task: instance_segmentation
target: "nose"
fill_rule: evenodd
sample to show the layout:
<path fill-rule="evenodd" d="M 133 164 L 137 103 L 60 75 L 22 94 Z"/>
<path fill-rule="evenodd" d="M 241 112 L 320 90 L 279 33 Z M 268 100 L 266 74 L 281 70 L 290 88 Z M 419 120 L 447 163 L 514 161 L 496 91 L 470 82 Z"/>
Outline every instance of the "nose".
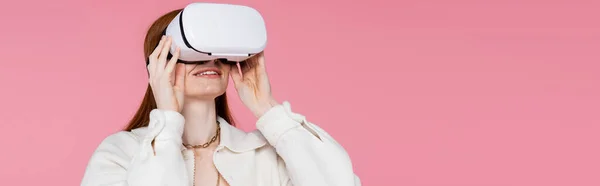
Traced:
<path fill-rule="evenodd" d="M 217 64 L 216 60 L 211 60 L 207 62 L 206 61 L 205 65 L 216 65 Z"/>

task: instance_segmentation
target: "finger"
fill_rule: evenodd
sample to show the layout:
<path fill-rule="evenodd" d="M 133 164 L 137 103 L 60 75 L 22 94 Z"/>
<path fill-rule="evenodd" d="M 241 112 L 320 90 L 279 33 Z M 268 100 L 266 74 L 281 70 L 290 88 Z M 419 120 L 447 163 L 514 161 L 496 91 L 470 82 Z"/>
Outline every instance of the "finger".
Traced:
<path fill-rule="evenodd" d="M 259 71 L 266 73 L 266 69 L 265 62 L 264 53 L 261 52 L 258 57 L 257 62 L 258 60 L 257 64 L 258 62 L 257 66 Z"/>
<path fill-rule="evenodd" d="M 177 47 L 175 53 L 171 59 L 169 61 L 165 70 L 165 73 L 171 74 L 172 73 L 175 66 L 178 60 L 179 55 L 180 51 L 179 47 Z"/>
<path fill-rule="evenodd" d="M 262 68 L 263 64 L 261 64 L 261 62 L 262 52 L 251 57 L 247 62 L 246 67 L 246 71 L 259 72 L 259 69 Z"/>
<path fill-rule="evenodd" d="M 157 46 L 150 55 L 151 56 L 157 57 L 162 48 L 163 45 L 166 37 L 163 35 Z"/>
<path fill-rule="evenodd" d="M 233 80 L 234 84 L 235 85 L 240 84 L 238 83 L 242 81 L 242 77 L 240 73 L 238 73 L 242 70 L 236 65 L 232 65 L 230 72 L 230 74 Z"/>
<path fill-rule="evenodd" d="M 162 48 L 160 55 L 159 53 L 156 70 L 157 74 L 161 74 L 163 73 L 166 66 L 166 59 L 169 53 L 169 50 L 171 46 L 172 40 L 171 36 L 167 36 L 167 38 Z"/>
<path fill-rule="evenodd" d="M 237 61 L 236 66 L 238 70 L 237 72 L 239 72 L 240 77 L 243 78 L 243 73 L 241 69 L 242 69 L 240 62 L 238 62 Z"/>
<path fill-rule="evenodd" d="M 157 58 L 156 66 L 156 70 L 155 70 L 157 74 L 163 74 L 166 67 L 167 57 L 169 53 L 169 50 L 171 46 L 171 36 L 166 36 L 165 40 L 163 43 L 162 48 L 159 49 L 160 52 Z"/>
<path fill-rule="evenodd" d="M 175 81 L 174 86 L 175 94 L 178 104 L 179 108 L 177 109 L 182 109 L 183 104 L 184 100 L 185 85 L 186 69 L 186 65 L 181 63 L 178 63 L 176 67 L 175 73 Z"/>
<path fill-rule="evenodd" d="M 164 45 L 165 36 L 162 36 L 162 37 L 157 46 L 151 54 L 150 54 L 148 58 L 149 62 L 148 67 L 149 73 L 152 77 L 155 74 L 156 70 L 156 61 L 158 54 L 158 50 L 159 52 L 161 48 L 162 50 L 163 43 Z"/>
<path fill-rule="evenodd" d="M 179 90 L 183 90 L 184 89 L 185 75 L 185 64 L 178 63 L 176 66 L 175 75 L 175 86 L 178 87 Z"/>

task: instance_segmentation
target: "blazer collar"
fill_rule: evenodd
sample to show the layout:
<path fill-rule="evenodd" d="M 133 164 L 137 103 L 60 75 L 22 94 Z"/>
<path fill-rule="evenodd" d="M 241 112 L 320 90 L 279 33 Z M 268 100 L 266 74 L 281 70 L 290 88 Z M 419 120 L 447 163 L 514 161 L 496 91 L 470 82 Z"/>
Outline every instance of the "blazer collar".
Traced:
<path fill-rule="evenodd" d="M 257 149 L 267 144 L 266 139 L 257 131 L 252 132 L 248 133 L 231 125 L 222 117 L 218 116 L 217 120 L 221 129 L 219 138 L 220 140 L 219 147 L 225 147 L 232 151 L 237 152 L 243 152 Z M 183 152 L 186 148 L 182 143 L 181 148 Z"/>

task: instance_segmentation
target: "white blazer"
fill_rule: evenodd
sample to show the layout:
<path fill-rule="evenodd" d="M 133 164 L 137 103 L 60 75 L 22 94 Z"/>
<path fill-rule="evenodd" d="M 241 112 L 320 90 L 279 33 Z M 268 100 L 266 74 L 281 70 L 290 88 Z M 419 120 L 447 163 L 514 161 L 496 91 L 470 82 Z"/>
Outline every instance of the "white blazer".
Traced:
<path fill-rule="evenodd" d="M 256 126 L 257 130 L 247 133 L 232 126 L 221 117 L 217 118 L 221 126 L 220 142 L 213 156 L 213 162 L 220 173 L 230 186 L 361 186 L 360 179 L 354 173 L 350 158 L 346 151 L 326 132 L 314 124 L 307 121 L 304 116 L 292 112 L 288 102 L 284 102 L 280 105 L 275 106 L 258 119 Z M 86 168 L 81 185 L 86 186 L 192 186 L 194 161 L 193 152 L 182 145 L 182 137 L 185 119 L 179 112 L 155 109 L 150 112 L 150 121 L 149 126 L 135 129 L 130 132 L 123 131 L 110 135 L 102 141 L 93 154 Z M 155 156 L 151 143 L 155 139 Z"/>

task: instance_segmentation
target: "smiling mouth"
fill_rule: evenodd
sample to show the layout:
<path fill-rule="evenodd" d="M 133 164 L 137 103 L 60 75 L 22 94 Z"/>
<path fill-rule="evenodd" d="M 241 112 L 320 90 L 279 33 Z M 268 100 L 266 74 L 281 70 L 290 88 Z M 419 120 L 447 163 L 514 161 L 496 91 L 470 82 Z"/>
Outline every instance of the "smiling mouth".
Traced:
<path fill-rule="evenodd" d="M 220 75 L 219 73 L 215 71 L 210 70 L 208 71 L 199 72 L 192 75 L 197 76 L 212 75 Z"/>
<path fill-rule="evenodd" d="M 194 73 L 192 76 L 202 78 L 209 78 L 213 79 L 217 78 L 221 78 L 222 73 L 219 69 L 215 68 L 210 68 L 202 70 L 201 70 Z"/>

